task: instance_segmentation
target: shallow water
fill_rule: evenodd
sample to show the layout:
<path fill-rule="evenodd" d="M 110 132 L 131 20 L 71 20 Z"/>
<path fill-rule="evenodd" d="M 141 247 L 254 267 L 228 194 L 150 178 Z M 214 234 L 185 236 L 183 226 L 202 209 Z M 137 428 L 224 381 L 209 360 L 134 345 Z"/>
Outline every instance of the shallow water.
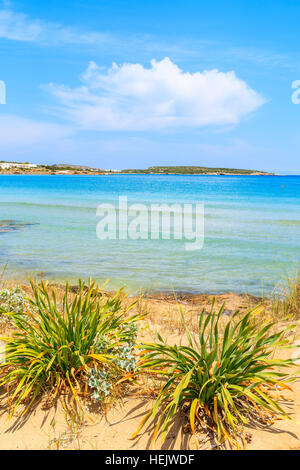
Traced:
<path fill-rule="evenodd" d="M 124 284 L 132 292 L 142 288 L 154 290 L 177 290 L 191 292 L 210 292 L 217 293 L 226 291 L 245 292 L 259 295 L 275 286 L 282 276 L 295 272 L 300 263 L 300 176 L 294 176 L 176 176 L 162 175 L 56 176 L 0 175 L 0 270 L 7 262 L 6 277 L 21 278 L 27 273 L 34 275 L 43 271 L 46 278 L 58 280 L 94 277 L 103 282 L 109 277 L 112 289 Z M 128 203 L 204 203 L 205 213 L 205 240 L 203 250 L 186 252 L 184 240 L 99 240 L 96 235 L 96 226 L 100 219 L 96 215 L 96 207 L 102 203 L 118 203 L 118 196 L 128 196 Z"/>

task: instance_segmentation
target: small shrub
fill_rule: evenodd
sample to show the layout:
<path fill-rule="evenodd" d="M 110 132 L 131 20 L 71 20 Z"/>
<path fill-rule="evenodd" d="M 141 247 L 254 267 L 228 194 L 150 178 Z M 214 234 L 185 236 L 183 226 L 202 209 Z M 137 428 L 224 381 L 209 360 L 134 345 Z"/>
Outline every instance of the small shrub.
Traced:
<path fill-rule="evenodd" d="M 5 315 L 1 314 L 1 312 L 8 313 L 13 312 L 20 313 L 20 314 L 24 312 L 25 305 L 29 306 L 25 297 L 25 293 L 19 288 L 15 288 L 12 290 L 4 289 L 0 290 L 0 322 L 5 323 L 9 322 L 9 317 Z"/>
<path fill-rule="evenodd" d="M 101 340 L 96 342 L 95 350 L 99 353 L 109 355 L 111 358 L 112 367 L 108 368 L 105 370 L 98 370 L 94 367 L 89 370 L 87 374 L 88 384 L 93 391 L 91 397 L 95 402 L 100 402 L 108 396 L 113 389 L 113 385 L 120 377 L 120 371 L 129 373 L 135 370 L 137 363 L 137 358 L 135 354 L 135 350 L 137 333 L 137 326 L 134 322 L 128 325 L 121 325 L 120 328 L 125 334 L 124 342 L 119 345 L 111 344 L 110 339 L 105 336 L 101 336 Z"/>
<path fill-rule="evenodd" d="M 262 311 L 258 307 L 239 319 L 237 311 L 229 320 L 225 327 L 220 326 L 224 306 L 215 314 L 213 305 L 211 311 L 207 316 L 202 310 L 199 321 L 199 333 L 194 338 L 184 322 L 184 316 L 181 310 L 182 320 L 185 326 L 187 346 L 170 346 L 158 335 L 158 343 L 147 343 L 143 345 L 144 352 L 139 366 L 141 370 L 160 376 L 163 384 L 153 408 L 146 416 L 134 436 L 136 436 L 148 420 L 158 418 L 152 439 L 152 445 L 160 430 L 163 441 L 175 415 L 180 408 L 188 404 L 190 427 L 194 434 L 199 428 L 210 429 L 216 433 L 219 445 L 227 440 L 232 444 L 238 445 L 238 436 L 244 424 L 248 423 L 255 416 L 259 419 L 265 420 L 267 416 L 289 417 L 271 394 L 282 389 L 289 389 L 287 383 L 291 377 L 285 372 L 279 372 L 277 367 L 288 368 L 295 364 L 290 360 L 271 359 L 275 348 L 289 347 L 289 343 L 285 336 L 292 326 L 288 327 L 283 331 L 272 333 L 270 330 L 276 323 L 266 322 L 262 325 L 255 324 L 254 318 Z"/>
<path fill-rule="evenodd" d="M 79 282 L 79 291 L 70 302 L 68 283 L 61 305 L 57 302 L 54 290 L 50 295 L 48 284 L 43 282 L 39 286 L 31 281 L 33 298 L 28 300 L 28 304 L 22 312 L 6 313 L 17 329 L 10 338 L 0 338 L 6 342 L 6 356 L 5 363 L 0 365 L 0 385 L 7 385 L 13 392 L 10 399 L 16 406 L 26 399 L 30 401 L 29 406 L 40 392 L 51 388 L 56 396 L 62 388 L 70 389 L 78 404 L 78 396 L 89 386 L 93 393 L 93 397 L 99 401 L 105 398 L 117 380 L 127 375 L 135 366 L 134 348 L 137 334 L 137 322 L 141 317 L 137 315 L 128 316 L 128 312 L 134 304 L 126 308 L 123 306 L 121 292 L 106 300 L 100 294 L 98 285 L 91 281 L 87 287 L 83 282 Z"/>

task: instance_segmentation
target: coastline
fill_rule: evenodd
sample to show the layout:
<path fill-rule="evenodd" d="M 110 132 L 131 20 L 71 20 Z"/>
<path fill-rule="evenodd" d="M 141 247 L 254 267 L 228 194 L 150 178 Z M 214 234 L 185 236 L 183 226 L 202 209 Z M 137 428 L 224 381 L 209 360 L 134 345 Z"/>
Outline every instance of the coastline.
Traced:
<path fill-rule="evenodd" d="M 140 287 L 138 286 L 126 285 L 126 281 L 114 284 L 112 279 L 108 278 L 107 280 L 102 280 L 96 279 L 100 286 L 105 285 L 103 291 L 107 295 L 113 295 L 121 289 L 126 292 L 129 298 L 135 299 L 141 297 L 151 300 L 159 300 L 168 302 L 172 302 L 176 299 L 184 302 L 193 304 L 198 301 L 203 301 L 210 300 L 214 298 L 218 299 L 227 298 L 253 299 L 258 302 L 265 300 L 271 299 L 274 288 L 255 293 L 250 293 L 245 289 L 235 290 L 233 286 L 226 290 L 210 291 L 175 288 Z M 15 272 L 10 276 L 5 273 L 5 269 L 0 267 L 0 286 L 7 286 L 8 288 L 29 286 L 29 278 L 39 283 L 41 279 L 41 273 L 35 274 L 22 273 L 18 276 Z M 68 276 L 64 277 L 58 277 L 52 276 L 47 277 L 45 273 L 42 273 L 44 280 L 48 282 L 49 286 L 55 288 L 62 289 L 67 279 L 71 289 L 75 292 L 77 288 L 79 280 L 88 282 L 89 277 L 79 277 L 77 278 Z"/>
<path fill-rule="evenodd" d="M 231 314 L 238 310 L 243 311 L 254 307 L 259 304 L 263 304 L 268 310 L 271 306 L 271 298 L 230 291 L 218 294 L 208 293 L 192 293 L 180 291 L 163 291 L 136 293 L 130 293 L 123 287 L 121 289 L 129 300 L 131 302 L 137 301 L 141 299 L 149 305 L 160 306 L 159 311 L 165 307 L 173 306 L 175 310 L 179 304 L 191 307 L 203 306 L 208 310 L 214 299 L 219 308 L 224 302 L 226 305 L 226 311 Z M 29 295 L 31 291 L 29 281 L 24 281 L 24 279 L 0 279 L 0 290 L 4 288 L 11 289 L 20 288 Z M 43 279 L 48 282 L 49 287 L 55 291 L 58 295 L 62 295 L 65 288 L 65 283 Z M 115 289 L 101 289 L 101 283 L 100 288 L 101 292 L 104 297 L 113 297 L 119 291 Z M 78 284 L 70 282 L 69 287 L 70 293 L 76 293 L 78 290 Z"/>
<path fill-rule="evenodd" d="M 100 168 L 85 167 L 77 165 L 68 164 L 44 165 L 38 164 L 38 165 L 26 163 L 27 164 L 8 162 L 0 162 L 0 174 L 5 174 L 34 175 L 38 174 L 45 175 L 119 175 L 170 175 L 203 176 L 207 175 L 216 176 L 272 176 L 276 174 L 270 172 L 255 170 L 227 168 L 216 168 L 197 166 L 167 166 L 159 167 L 153 166 L 146 169 L 128 169 L 108 170 Z"/>
<path fill-rule="evenodd" d="M 0 175 L 31 175 L 38 176 L 36 175 L 47 176 L 45 175 L 54 176 L 58 175 L 65 176 L 99 176 L 106 175 L 110 176 L 123 175 L 143 175 L 160 176 L 164 175 L 173 176 L 298 176 L 296 175 L 285 175 L 269 173 L 264 173 L 256 172 L 247 174 L 239 173 L 213 173 L 215 172 L 207 173 L 159 173 L 129 172 L 104 172 L 96 172 L 62 171 L 53 172 L 49 171 L 27 171 L 23 172 L 17 171 L 0 171 Z"/>

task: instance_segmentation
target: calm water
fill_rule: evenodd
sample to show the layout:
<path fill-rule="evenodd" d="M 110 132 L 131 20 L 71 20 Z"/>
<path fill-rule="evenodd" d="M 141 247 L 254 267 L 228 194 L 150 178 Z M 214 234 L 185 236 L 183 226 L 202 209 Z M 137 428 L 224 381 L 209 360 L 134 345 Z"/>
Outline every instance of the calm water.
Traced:
<path fill-rule="evenodd" d="M 59 280 L 94 277 L 102 281 L 109 278 L 112 289 L 123 284 L 133 292 L 142 288 L 154 290 L 174 290 L 194 292 L 217 292 L 231 291 L 261 294 L 263 284 L 265 291 L 275 285 L 284 275 L 295 272 L 300 266 L 300 177 L 294 176 L 284 177 L 176 176 L 160 175 L 64 176 L 36 176 L 0 175 L 0 220 L 9 219 L 11 224 L 7 231 L 0 227 L 0 267 L 7 263 L 6 277 L 21 278 L 27 273 L 33 275 L 43 271 L 46 277 Z M 205 206 L 205 244 L 202 250 L 189 252 L 185 250 L 183 241 L 167 240 L 146 240 L 100 241 L 96 235 L 96 207 L 103 202 L 117 203 L 119 195 L 128 196 L 128 203 L 188 203 L 203 202 Z M 15 226 L 14 223 L 34 225 Z"/>

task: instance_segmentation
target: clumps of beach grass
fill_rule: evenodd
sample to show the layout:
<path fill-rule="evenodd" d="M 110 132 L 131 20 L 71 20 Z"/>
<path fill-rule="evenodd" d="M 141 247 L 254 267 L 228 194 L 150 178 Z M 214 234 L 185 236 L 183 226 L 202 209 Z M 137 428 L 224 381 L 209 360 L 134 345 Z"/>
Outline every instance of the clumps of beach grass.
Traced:
<path fill-rule="evenodd" d="M 213 302 L 210 313 L 206 314 L 204 309 L 200 315 L 197 335 L 193 334 L 186 325 L 182 309 L 181 316 L 185 331 L 185 345 L 168 345 L 158 333 L 158 343 L 144 343 L 139 369 L 149 375 L 159 377 L 162 384 L 154 405 L 142 421 L 133 438 L 137 436 L 146 423 L 152 421 L 155 425 L 151 444 L 152 446 L 160 433 L 163 442 L 173 420 L 180 412 L 188 410 L 189 426 L 195 436 L 202 431 L 213 435 L 217 442 L 217 446 L 228 445 L 235 447 L 245 446 L 244 425 L 256 423 L 269 423 L 276 418 L 290 418 L 279 403 L 282 390 L 291 390 L 288 383 L 294 379 L 289 368 L 295 367 L 293 360 L 274 359 L 274 350 L 291 347 L 287 334 L 293 325 L 287 326 L 282 330 L 276 332 L 275 322 L 256 323 L 263 307 L 258 307 L 241 316 L 238 311 L 226 320 L 225 324 L 223 314 L 225 305 L 216 313 Z"/>
<path fill-rule="evenodd" d="M 12 415 L 19 404 L 26 404 L 25 412 L 42 392 L 50 391 L 53 397 L 59 396 L 60 392 L 70 392 L 73 401 L 80 405 L 79 397 L 89 397 L 102 404 L 117 385 L 131 376 L 136 364 L 136 359 L 134 351 L 137 333 L 137 323 L 141 316 L 137 314 L 133 315 L 128 313 L 134 304 L 125 307 L 122 302 L 123 296 L 121 290 L 109 298 L 104 298 L 98 285 L 90 281 L 88 285 L 80 281 L 78 293 L 70 299 L 68 283 L 66 284 L 65 293 L 61 302 L 57 301 L 55 291 L 50 289 L 47 283 L 42 281 L 38 286 L 31 280 L 32 298 L 28 298 L 23 311 L 6 312 L 2 309 L 2 313 L 10 319 L 14 327 L 11 337 L 0 338 L 5 344 L 5 360 L 0 366 L 0 386 L 7 386 L 9 401 L 12 405 Z"/>
<path fill-rule="evenodd" d="M 277 317 L 284 317 L 289 315 L 295 318 L 299 318 L 300 314 L 300 273 L 298 272 L 293 276 L 287 278 L 282 287 L 278 289 L 273 292 L 272 301 L 272 310 L 273 314 Z"/>

